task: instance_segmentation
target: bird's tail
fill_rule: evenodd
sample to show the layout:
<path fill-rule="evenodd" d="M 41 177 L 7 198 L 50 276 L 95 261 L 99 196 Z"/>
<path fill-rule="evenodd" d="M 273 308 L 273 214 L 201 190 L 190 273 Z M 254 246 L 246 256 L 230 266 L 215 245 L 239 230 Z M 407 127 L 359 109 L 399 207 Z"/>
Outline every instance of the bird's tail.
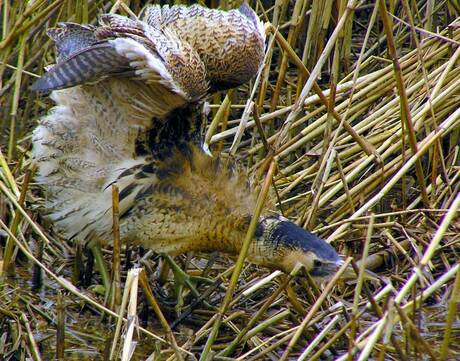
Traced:
<path fill-rule="evenodd" d="M 46 207 L 51 218 L 69 238 L 79 233 L 79 237 L 87 238 L 93 235 L 98 236 L 111 231 L 111 184 L 117 180 L 123 172 L 146 163 L 145 157 L 135 157 L 136 138 L 149 124 L 151 117 L 143 99 L 131 97 L 129 87 L 143 85 L 125 81 L 108 80 L 89 86 L 82 86 L 53 92 L 51 96 L 57 105 L 42 119 L 33 134 L 33 158 L 38 168 L 37 180 L 46 191 Z M 125 184 L 119 184 L 121 190 Z"/>

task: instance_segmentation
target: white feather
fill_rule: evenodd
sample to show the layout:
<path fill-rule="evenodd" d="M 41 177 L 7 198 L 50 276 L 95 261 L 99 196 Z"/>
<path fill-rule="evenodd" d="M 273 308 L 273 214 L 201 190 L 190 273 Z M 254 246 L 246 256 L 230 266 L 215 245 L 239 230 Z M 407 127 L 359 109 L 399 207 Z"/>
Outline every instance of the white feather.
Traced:
<path fill-rule="evenodd" d="M 112 193 L 111 184 L 117 181 L 120 191 L 130 184 L 130 177 L 117 178 L 127 169 L 144 164 L 148 161 L 143 157 L 134 158 L 134 151 L 137 129 L 143 129 L 147 121 L 139 116 L 139 123 L 134 123 L 129 111 L 125 111 L 126 103 L 120 97 L 124 92 L 116 93 L 114 89 L 122 90 L 129 83 L 111 80 L 101 82 L 88 88 L 80 86 L 64 90 L 54 91 L 50 96 L 57 104 L 48 115 L 43 118 L 33 134 L 33 158 L 38 167 L 37 181 L 47 190 L 45 207 L 50 211 L 49 216 L 67 237 L 75 236 L 82 241 L 97 238 L 109 240 L 112 227 Z M 138 188 L 132 191 L 132 199 L 145 184 L 139 183 Z M 122 201 L 120 205 L 121 212 L 127 208 L 127 203 Z"/>
<path fill-rule="evenodd" d="M 125 57 L 130 60 L 130 65 L 136 69 L 135 73 L 148 81 L 149 79 L 156 80 L 155 75 L 159 76 L 159 83 L 163 85 L 175 93 L 185 98 L 186 98 L 186 94 L 179 88 L 168 70 L 160 58 L 147 49 L 141 44 L 132 39 L 126 38 L 118 38 L 109 41 L 114 47 L 118 54 Z"/>

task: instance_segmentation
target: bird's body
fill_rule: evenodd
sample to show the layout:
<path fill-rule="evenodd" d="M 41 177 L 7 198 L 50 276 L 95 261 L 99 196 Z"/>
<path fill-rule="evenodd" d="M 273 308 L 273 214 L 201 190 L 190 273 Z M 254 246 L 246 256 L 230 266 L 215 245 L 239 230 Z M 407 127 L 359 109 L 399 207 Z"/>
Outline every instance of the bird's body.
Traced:
<path fill-rule="evenodd" d="M 50 217 L 67 237 L 85 241 L 98 240 L 109 242 L 112 238 L 112 184 L 116 183 L 119 189 L 121 238 L 142 244 L 162 253 L 177 254 L 193 250 L 217 250 L 232 254 L 238 254 L 249 225 L 256 198 L 245 173 L 225 165 L 203 152 L 200 146 L 199 123 L 194 115 L 197 102 L 210 90 L 230 87 L 243 83 L 256 73 L 262 62 L 264 47 L 263 29 L 254 12 L 245 6 L 239 11 L 225 12 L 198 7 L 162 7 L 154 6 L 142 11 L 139 21 L 112 15 L 103 16 L 101 27 L 67 25 L 50 33 L 57 44 L 58 62 L 34 87 L 38 90 L 54 90 L 51 96 L 57 105 L 41 121 L 33 136 L 33 155 L 39 170 L 38 181 L 47 192 L 46 206 Z M 298 262 L 304 264 L 314 275 L 327 275 L 340 264 L 340 258 L 331 246 L 280 216 L 269 215 L 267 210 L 260 220 L 248 256 L 252 262 L 288 271 Z M 205 31 L 213 33 L 208 50 L 202 37 Z M 107 59 L 111 67 L 98 63 Z"/>

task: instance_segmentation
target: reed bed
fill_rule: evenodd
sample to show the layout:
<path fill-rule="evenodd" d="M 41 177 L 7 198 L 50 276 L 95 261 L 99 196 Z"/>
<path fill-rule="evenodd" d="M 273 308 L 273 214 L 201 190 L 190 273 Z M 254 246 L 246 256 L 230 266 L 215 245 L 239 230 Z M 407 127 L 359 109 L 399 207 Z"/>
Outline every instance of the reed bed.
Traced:
<path fill-rule="evenodd" d="M 97 264 L 104 260 L 111 265 L 111 274 L 92 271 L 93 260 L 85 248 L 60 237 L 42 215 L 43 195 L 33 181 L 34 168 L 30 158 L 30 136 L 38 118 L 51 107 L 50 100 L 27 89 L 53 59 L 53 48 L 44 31 L 61 21 L 95 22 L 98 14 L 111 11 L 125 15 L 139 12 L 145 1 L 65 0 L 1 1 L 0 84 L 1 147 L 0 160 L 0 241 L 1 248 L 0 315 L 0 359 L 180 360 L 460 360 L 460 216 L 460 57 L 459 1 L 317 1 L 301 0 L 249 1 L 266 23 L 268 41 L 264 67 L 250 85 L 208 98 L 209 122 L 204 139 L 214 154 L 242 163 L 261 185 L 255 219 L 269 193 L 275 200 L 277 211 L 332 243 L 347 262 L 332 279 L 318 284 L 297 268 L 290 276 L 244 263 L 244 252 L 236 262 L 222 255 L 194 254 L 176 258 L 194 281 L 198 294 L 180 289 L 184 304 L 178 306 L 171 275 L 157 275 L 161 257 L 137 246 L 115 243 L 103 249 Z M 207 1 L 209 7 L 233 8 L 239 5 L 236 1 Z M 348 264 L 355 268 L 356 277 L 350 280 L 340 276 Z M 378 275 L 369 281 L 365 268 Z M 117 193 L 114 189 L 114 215 L 117 211 Z"/>

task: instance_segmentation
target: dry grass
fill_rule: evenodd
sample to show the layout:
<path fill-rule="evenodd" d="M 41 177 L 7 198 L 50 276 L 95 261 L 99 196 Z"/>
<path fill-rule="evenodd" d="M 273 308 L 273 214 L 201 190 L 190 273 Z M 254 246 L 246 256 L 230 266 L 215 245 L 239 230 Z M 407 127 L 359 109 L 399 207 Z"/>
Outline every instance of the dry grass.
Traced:
<path fill-rule="evenodd" d="M 271 185 L 275 186 L 280 212 L 329 241 L 353 263 L 359 277 L 344 283 L 338 276 L 318 287 L 303 275 L 285 275 L 248 265 L 240 258 L 236 264 L 223 256 L 195 255 L 181 258 L 189 275 L 208 277 L 208 282 L 198 281 L 199 298 L 184 290 L 183 315 L 178 318 L 174 310 L 175 300 L 169 276 L 161 287 L 154 272 L 160 260 L 153 252 L 126 246 L 105 249 L 101 256 L 110 262 L 125 285 L 123 295 L 114 291 L 106 303 L 99 283 L 111 283 L 110 278 L 82 271 L 86 255 L 81 248 L 58 237 L 40 215 L 41 196 L 34 184 L 30 157 L 30 132 L 37 120 L 51 105 L 49 99 L 27 91 L 31 82 L 53 58 L 53 48 L 44 31 L 60 21 L 94 22 L 100 12 L 138 13 L 143 1 L 36 0 L 27 2 L 0 1 L 2 36 L 0 44 L 0 111 L 1 118 L 0 195 L 0 234 L 3 269 L 0 284 L 0 359 L 129 359 L 167 359 L 264 360 L 293 359 L 376 360 L 460 360 L 460 319 L 458 313 L 460 298 L 460 90 L 459 1 L 392 1 L 386 9 L 383 1 L 249 1 L 265 21 L 271 22 L 265 68 L 251 86 L 211 97 L 212 120 L 206 138 L 213 151 L 233 154 L 262 180 L 261 203 Z M 363 265 L 382 276 L 379 282 L 364 281 Z M 233 8 L 238 4 L 213 1 L 207 5 Z"/>

